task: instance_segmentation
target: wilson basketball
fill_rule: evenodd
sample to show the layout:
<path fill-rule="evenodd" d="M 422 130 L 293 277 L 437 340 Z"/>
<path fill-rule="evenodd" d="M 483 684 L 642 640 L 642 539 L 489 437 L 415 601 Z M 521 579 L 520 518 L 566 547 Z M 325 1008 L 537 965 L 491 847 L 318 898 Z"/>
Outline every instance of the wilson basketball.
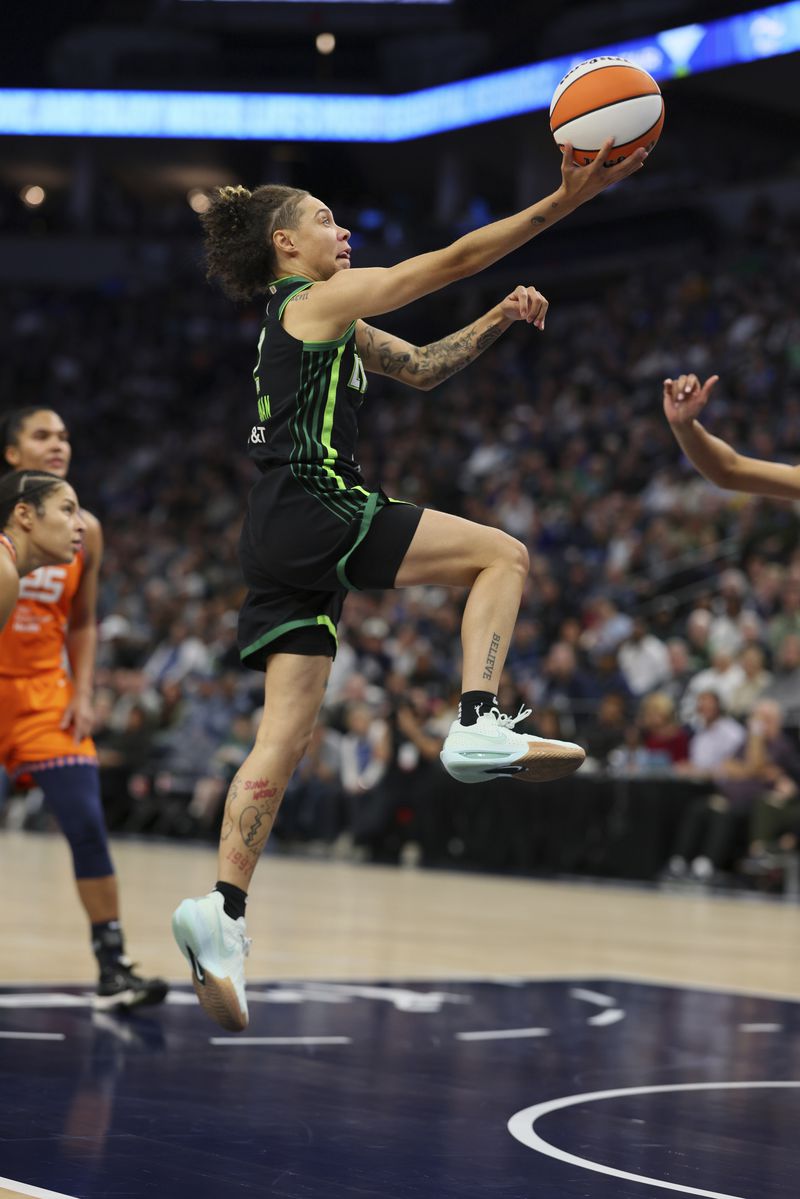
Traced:
<path fill-rule="evenodd" d="M 605 140 L 614 137 L 614 148 L 605 165 L 613 165 L 627 157 L 639 147 L 651 150 L 659 138 L 664 123 L 664 103 L 657 83 L 647 72 L 624 58 L 603 55 L 578 64 L 567 73 L 555 89 L 550 108 L 550 128 L 560 149 L 567 141 L 573 145 L 573 160 L 582 166 L 591 163 Z"/>

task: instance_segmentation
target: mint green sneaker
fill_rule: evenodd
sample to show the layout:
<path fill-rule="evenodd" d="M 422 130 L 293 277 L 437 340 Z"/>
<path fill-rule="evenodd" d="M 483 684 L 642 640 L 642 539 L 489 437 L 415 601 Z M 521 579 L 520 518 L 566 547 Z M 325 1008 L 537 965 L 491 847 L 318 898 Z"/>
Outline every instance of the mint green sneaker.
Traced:
<path fill-rule="evenodd" d="M 202 897 L 186 899 L 181 902 L 172 917 L 173 934 L 180 950 L 191 966 L 193 986 L 202 1007 L 211 1018 L 228 1031 L 243 1031 L 247 1026 L 249 1017 L 245 992 L 244 959 L 248 956 L 251 942 L 247 937 L 244 918 L 233 919 L 224 913 L 224 897 L 219 891 L 214 891 Z"/>
<path fill-rule="evenodd" d="M 510 778 L 525 782 L 540 782 L 553 780 L 572 773 L 580 767 L 585 759 L 585 751 L 575 743 L 549 739 L 513 732 L 513 726 L 530 715 L 532 711 L 523 709 L 513 718 L 494 708 L 479 716 L 475 724 L 465 727 L 458 720 L 453 723 L 439 755 L 445 769 L 453 778 L 465 783 L 480 783 L 496 778 Z"/>

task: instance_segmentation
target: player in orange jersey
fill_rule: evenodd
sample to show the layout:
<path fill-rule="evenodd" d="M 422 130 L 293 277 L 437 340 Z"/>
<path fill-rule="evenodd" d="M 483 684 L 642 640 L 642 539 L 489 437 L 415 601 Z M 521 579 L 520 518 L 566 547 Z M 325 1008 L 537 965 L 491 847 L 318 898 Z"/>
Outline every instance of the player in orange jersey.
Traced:
<path fill-rule="evenodd" d="M 22 774 L 33 776 L 71 845 L 78 893 L 91 924 L 92 944 L 99 965 L 99 981 L 94 1003 L 101 1010 L 162 1002 L 167 992 L 166 982 L 137 976 L 125 954 L 119 914 L 117 883 L 110 855 L 100 793 L 96 752 L 92 739 L 92 696 L 96 643 L 96 598 L 102 546 L 101 526 L 93 515 L 82 511 L 83 544 L 70 565 L 41 565 L 20 581 L 18 601 L 0 636 L 0 710 L 4 715 L 0 737 L 0 762 L 13 779 Z M 0 470 L 46 471 L 65 479 L 72 454 L 67 430 L 59 415 L 50 409 L 32 407 L 9 412 L 0 426 Z"/>
<path fill-rule="evenodd" d="M 6 551 L 0 554 L 0 632 L 13 611 L 19 596 L 20 579 L 40 566 L 71 563 L 82 549 L 82 536 L 85 526 L 74 490 L 66 481 L 48 472 L 18 471 L 5 476 L 0 482 L 0 550 Z"/>

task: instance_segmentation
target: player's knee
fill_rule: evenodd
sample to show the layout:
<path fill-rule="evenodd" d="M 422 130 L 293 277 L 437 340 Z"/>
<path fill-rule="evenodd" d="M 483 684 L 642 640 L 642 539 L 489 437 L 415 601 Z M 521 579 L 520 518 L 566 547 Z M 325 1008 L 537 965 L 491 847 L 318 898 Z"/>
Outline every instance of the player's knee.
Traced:
<path fill-rule="evenodd" d="M 79 879 L 105 877 L 113 874 L 114 870 L 110 856 L 105 827 L 96 821 L 88 820 L 77 822 L 70 828 L 65 830 L 73 858 L 75 876 Z"/>
<path fill-rule="evenodd" d="M 504 561 L 507 563 L 509 570 L 518 575 L 524 580 L 528 575 L 530 567 L 530 560 L 527 548 L 521 541 L 507 534 L 503 534 L 502 552 Z"/>
<path fill-rule="evenodd" d="M 45 769 L 36 775 L 44 791 L 47 804 L 54 813 L 71 849 L 76 878 L 104 877 L 114 873 L 108 846 L 106 826 L 100 797 L 98 768 L 93 762 Z"/>
<path fill-rule="evenodd" d="M 307 751 L 313 732 L 313 726 L 298 725 L 288 729 L 284 727 L 278 728 L 266 723 L 259 730 L 253 753 L 260 753 L 271 763 L 278 759 L 281 767 L 289 772 L 295 768 Z"/>
<path fill-rule="evenodd" d="M 291 762 L 291 768 L 294 769 L 302 759 L 307 751 L 311 741 L 312 729 L 304 730 L 298 729 L 287 739 L 286 750 Z"/>

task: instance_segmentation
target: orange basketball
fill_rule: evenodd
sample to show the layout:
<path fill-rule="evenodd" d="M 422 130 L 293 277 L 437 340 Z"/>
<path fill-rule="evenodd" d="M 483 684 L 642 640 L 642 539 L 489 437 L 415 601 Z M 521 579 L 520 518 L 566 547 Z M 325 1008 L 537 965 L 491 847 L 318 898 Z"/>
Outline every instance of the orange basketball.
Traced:
<path fill-rule="evenodd" d="M 578 64 L 567 73 L 557 86 L 550 107 L 550 127 L 557 144 L 561 147 L 568 142 L 572 144 L 574 161 L 581 165 L 591 164 L 606 138 L 614 137 L 614 148 L 605 165 L 615 165 L 641 146 L 651 151 L 662 131 L 664 119 L 664 103 L 657 83 L 647 72 L 624 58 L 601 56 Z"/>

